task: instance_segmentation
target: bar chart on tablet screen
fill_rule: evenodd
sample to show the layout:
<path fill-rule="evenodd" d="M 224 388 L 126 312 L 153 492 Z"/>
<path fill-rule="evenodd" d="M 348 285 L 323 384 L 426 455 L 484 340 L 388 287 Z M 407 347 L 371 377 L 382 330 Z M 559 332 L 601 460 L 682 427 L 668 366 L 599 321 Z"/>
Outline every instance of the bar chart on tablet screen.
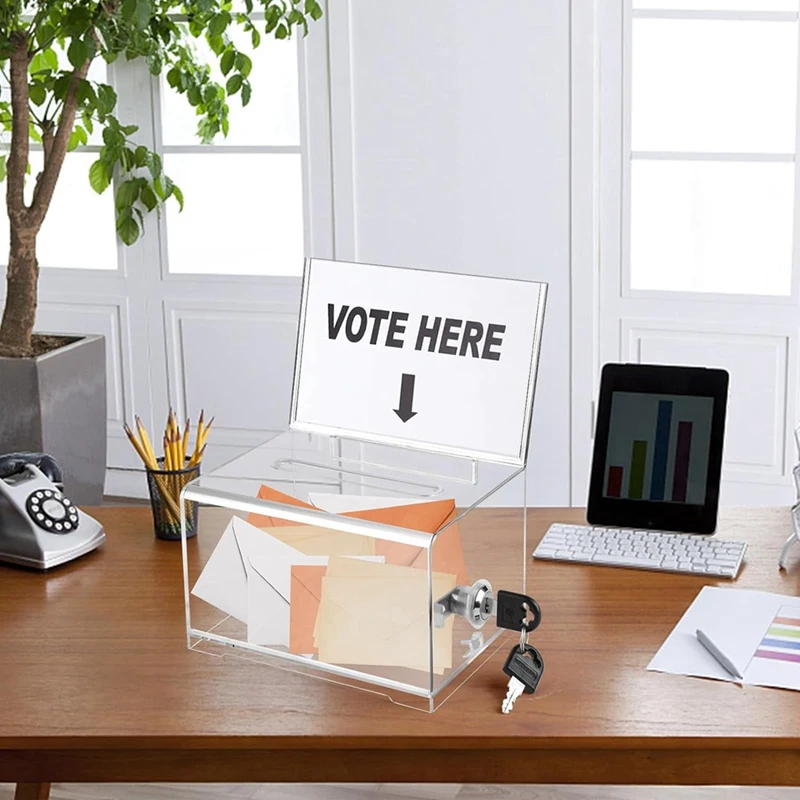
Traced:
<path fill-rule="evenodd" d="M 625 392 L 613 392 L 604 482 L 604 496 L 612 498 L 702 505 L 705 501 L 713 410 L 713 398 L 678 395 L 667 395 Z"/>

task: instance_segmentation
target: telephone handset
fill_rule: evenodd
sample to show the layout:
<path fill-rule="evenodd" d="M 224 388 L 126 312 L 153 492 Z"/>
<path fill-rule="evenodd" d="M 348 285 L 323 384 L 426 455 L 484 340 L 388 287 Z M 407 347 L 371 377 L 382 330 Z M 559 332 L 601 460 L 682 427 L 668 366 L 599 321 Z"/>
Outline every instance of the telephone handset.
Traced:
<path fill-rule="evenodd" d="M 13 453 L 0 457 L 0 560 L 24 566 L 45 569 L 65 563 L 93 550 L 106 539 L 101 524 L 75 506 L 63 493 L 63 475 L 54 457 L 40 453 Z"/>

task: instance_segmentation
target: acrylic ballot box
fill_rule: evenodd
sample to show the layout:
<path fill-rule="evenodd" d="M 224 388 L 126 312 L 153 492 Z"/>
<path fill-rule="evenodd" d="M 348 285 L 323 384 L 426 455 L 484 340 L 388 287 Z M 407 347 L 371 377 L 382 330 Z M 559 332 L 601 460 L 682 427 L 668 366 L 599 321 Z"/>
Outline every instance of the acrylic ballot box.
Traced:
<path fill-rule="evenodd" d="M 188 647 L 221 658 L 244 658 L 370 691 L 411 707 L 432 712 L 482 666 L 487 656 L 510 640 L 492 617 L 492 601 L 499 589 L 526 593 L 525 464 L 545 291 L 545 285 L 312 260 L 306 266 L 289 430 L 187 485 L 183 498 L 201 504 L 196 537 L 181 537 Z M 473 354 L 458 357 L 457 330 L 472 333 Z M 382 333 L 367 329 L 368 321 L 385 323 Z"/>

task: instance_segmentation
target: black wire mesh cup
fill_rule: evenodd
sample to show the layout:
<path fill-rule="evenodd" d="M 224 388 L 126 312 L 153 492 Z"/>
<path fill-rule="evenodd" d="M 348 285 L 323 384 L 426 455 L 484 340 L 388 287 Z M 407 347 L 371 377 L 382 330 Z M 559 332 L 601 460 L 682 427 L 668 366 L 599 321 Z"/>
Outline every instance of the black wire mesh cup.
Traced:
<path fill-rule="evenodd" d="M 180 494 L 185 485 L 200 476 L 200 464 L 179 470 L 147 470 L 147 479 L 153 517 L 155 536 L 160 539 L 174 541 L 181 539 Z M 186 532 L 187 538 L 195 536 L 197 532 L 198 503 L 193 501 L 184 502 L 186 518 Z M 165 460 L 159 457 L 158 464 L 162 468 Z"/>

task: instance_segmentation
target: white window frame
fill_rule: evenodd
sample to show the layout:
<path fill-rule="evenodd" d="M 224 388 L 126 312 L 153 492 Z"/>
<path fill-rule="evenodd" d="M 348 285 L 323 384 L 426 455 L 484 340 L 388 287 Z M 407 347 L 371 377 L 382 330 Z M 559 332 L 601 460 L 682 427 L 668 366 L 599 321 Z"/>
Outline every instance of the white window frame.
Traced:
<path fill-rule="evenodd" d="M 794 183 L 794 230 L 792 254 L 790 293 L 786 295 L 774 295 L 633 289 L 631 283 L 630 237 L 631 231 L 631 165 L 633 160 L 685 161 L 692 160 L 742 162 L 765 162 L 796 163 L 800 145 L 800 77 L 797 85 L 795 137 L 795 153 L 788 154 L 704 152 L 632 151 L 631 144 L 632 67 L 631 61 L 633 19 L 659 19 L 799 22 L 800 12 L 707 11 L 640 9 L 632 9 L 632 0 L 622 0 L 622 30 L 616 34 L 622 36 L 620 73 L 622 89 L 621 96 L 615 103 L 613 90 L 606 86 L 602 92 L 600 128 L 613 131 L 614 117 L 618 115 L 622 133 L 621 168 L 622 181 L 619 190 L 619 223 L 615 226 L 619 231 L 619 257 L 621 261 L 621 296 L 627 298 L 651 298 L 655 299 L 730 303 L 757 302 L 772 305 L 794 305 L 800 302 L 800 172 L 795 166 Z M 608 193 L 613 184 L 610 178 L 603 183 L 603 204 L 614 204 L 613 196 Z M 601 33 L 605 41 L 614 35 L 614 31 L 607 28 Z M 604 224 L 607 240 L 614 231 Z M 800 47 L 798 47 L 798 68 L 800 72 Z M 800 40 L 800 23 L 797 34 Z"/>

